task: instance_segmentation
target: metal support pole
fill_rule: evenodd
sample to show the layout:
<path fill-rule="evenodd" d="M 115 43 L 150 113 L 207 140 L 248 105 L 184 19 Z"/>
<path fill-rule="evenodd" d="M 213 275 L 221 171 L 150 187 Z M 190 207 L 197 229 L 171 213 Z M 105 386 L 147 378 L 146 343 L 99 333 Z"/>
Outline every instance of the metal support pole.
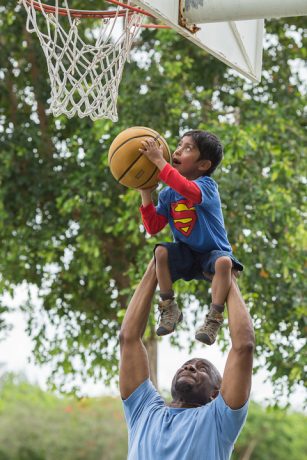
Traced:
<path fill-rule="evenodd" d="M 181 0 L 182 13 L 185 20 L 189 23 L 201 24 L 206 23 L 230 21 L 236 21 L 267 18 L 268 19 L 295 16 L 303 16 L 307 15 L 307 0 Z"/>

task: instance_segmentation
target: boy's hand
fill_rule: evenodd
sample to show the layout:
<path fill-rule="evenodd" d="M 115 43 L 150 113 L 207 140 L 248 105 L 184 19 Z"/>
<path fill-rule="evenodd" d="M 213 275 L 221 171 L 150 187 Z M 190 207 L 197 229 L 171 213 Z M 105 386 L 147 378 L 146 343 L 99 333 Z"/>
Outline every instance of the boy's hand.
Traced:
<path fill-rule="evenodd" d="M 143 154 L 153 163 L 157 166 L 159 170 L 162 170 L 167 162 L 166 161 L 163 156 L 163 151 L 162 147 L 158 147 L 158 146 L 155 140 L 151 138 L 147 138 L 146 140 L 141 142 L 142 146 L 143 147 L 138 150 Z"/>
<path fill-rule="evenodd" d="M 140 193 L 144 191 L 147 193 L 151 193 L 150 194 L 154 191 L 155 191 L 158 185 L 158 184 L 155 185 L 149 188 L 139 188 L 137 189 Z"/>
<path fill-rule="evenodd" d="M 156 189 L 157 185 L 147 189 L 137 189 L 141 195 L 142 203 L 143 206 L 145 207 L 152 203 L 152 199 L 151 195 L 154 190 Z"/>

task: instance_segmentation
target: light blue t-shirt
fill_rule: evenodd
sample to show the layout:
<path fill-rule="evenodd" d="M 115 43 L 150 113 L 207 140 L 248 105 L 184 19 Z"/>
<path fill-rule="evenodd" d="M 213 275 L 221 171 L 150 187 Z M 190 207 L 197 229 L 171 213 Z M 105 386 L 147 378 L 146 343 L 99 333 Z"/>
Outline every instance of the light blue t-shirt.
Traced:
<path fill-rule="evenodd" d="M 224 222 L 220 198 L 217 183 L 210 177 L 202 176 L 194 181 L 200 188 L 202 196 L 202 201 L 198 204 L 194 204 L 170 187 L 166 187 L 160 192 L 158 204 L 156 208 L 157 213 L 163 215 L 168 219 L 175 241 L 187 244 L 191 249 L 203 253 L 210 252 L 214 250 L 219 250 L 232 252 L 225 227 Z"/>
<path fill-rule="evenodd" d="M 230 409 L 224 401 L 221 395 L 211 402 L 198 408 L 172 408 L 167 406 L 148 378 L 123 402 L 128 429 L 128 460 L 229 460 L 234 444 L 244 424 L 247 414 L 248 402 L 241 408 L 237 410 Z"/>

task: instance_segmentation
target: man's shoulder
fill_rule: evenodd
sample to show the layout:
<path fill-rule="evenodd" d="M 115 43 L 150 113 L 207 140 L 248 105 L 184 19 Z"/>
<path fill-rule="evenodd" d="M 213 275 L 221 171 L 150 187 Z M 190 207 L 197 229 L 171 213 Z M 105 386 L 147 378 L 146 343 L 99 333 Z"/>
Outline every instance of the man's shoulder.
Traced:
<path fill-rule="evenodd" d="M 243 406 L 237 409 L 233 409 L 229 406 L 228 405 L 224 399 L 222 394 L 220 391 L 219 393 L 215 399 L 209 403 L 215 405 L 221 408 L 229 411 L 234 413 L 238 411 L 243 411 L 247 409 L 248 408 L 249 400 L 249 398 L 243 405 Z"/>
<path fill-rule="evenodd" d="M 147 379 L 142 383 L 131 393 L 127 399 L 123 400 L 124 406 L 130 406 L 137 405 L 140 401 L 144 407 L 154 403 L 164 405 L 164 401 L 161 396 L 157 390 L 154 386 L 150 379 Z"/>
<path fill-rule="evenodd" d="M 160 409 L 165 405 L 164 401 L 150 380 L 147 379 L 137 387 L 131 394 L 127 399 L 123 400 L 123 404 L 126 420 L 129 428 L 131 428 L 137 425 L 138 421 L 148 416 L 149 411 L 154 410 L 159 407 Z"/>

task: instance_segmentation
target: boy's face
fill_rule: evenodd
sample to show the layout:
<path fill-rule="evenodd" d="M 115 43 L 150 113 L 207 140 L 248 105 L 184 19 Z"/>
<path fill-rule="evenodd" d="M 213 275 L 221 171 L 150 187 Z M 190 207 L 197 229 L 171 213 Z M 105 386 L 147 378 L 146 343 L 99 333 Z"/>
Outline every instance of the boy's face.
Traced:
<path fill-rule="evenodd" d="M 205 171 L 211 167 L 211 161 L 207 160 L 199 160 L 200 152 L 195 142 L 191 136 L 184 136 L 180 141 L 175 151 L 172 156 L 173 163 L 173 167 L 178 170 L 179 173 L 188 179 L 193 180 L 203 175 Z"/>

